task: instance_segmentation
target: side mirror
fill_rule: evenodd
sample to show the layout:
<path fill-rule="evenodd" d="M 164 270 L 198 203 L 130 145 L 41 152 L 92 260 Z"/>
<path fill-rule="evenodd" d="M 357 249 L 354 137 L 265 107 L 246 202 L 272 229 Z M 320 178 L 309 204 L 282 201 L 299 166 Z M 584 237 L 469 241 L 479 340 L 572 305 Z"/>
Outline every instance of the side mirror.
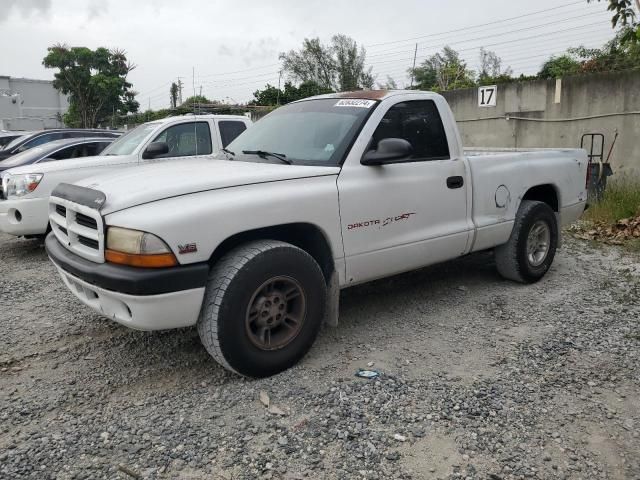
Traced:
<path fill-rule="evenodd" d="M 383 165 L 389 163 L 393 163 L 398 160 L 404 159 L 410 156 L 413 150 L 411 145 L 407 140 L 399 138 L 387 138 L 379 141 L 377 149 L 367 151 L 363 156 L 360 164 L 369 166 L 376 165 Z"/>
<path fill-rule="evenodd" d="M 147 147 L 143 153 L 142 158 L 145 159 L 151 159 L 169 153 L 169 145 L 165 142 L 151 142 Z"/>

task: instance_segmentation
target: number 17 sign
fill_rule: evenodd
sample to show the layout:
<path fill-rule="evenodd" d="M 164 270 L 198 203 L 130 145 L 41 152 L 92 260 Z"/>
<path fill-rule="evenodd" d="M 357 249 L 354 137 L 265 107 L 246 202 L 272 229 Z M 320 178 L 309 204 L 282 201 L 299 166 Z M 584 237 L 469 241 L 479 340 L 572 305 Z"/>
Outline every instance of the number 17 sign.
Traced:
<path fill-rule="evenodd" d="M 497 85 L 492 86 L 483 86 L 479 87 L 478 92 L 478 107 L 496 107 Z"/>

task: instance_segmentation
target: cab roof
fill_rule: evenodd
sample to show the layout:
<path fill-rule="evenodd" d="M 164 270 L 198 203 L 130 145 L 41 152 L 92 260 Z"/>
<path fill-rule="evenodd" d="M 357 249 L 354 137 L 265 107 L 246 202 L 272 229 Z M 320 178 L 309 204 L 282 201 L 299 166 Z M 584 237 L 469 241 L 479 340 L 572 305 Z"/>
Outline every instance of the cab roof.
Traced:
<path fill-rule="evenodd" d="M 403 94 L 428 93 L 434 93 L 429 91 L 413 90 L 356 90 L 358 91 L 338 92 L 314 96 L 299 100 L 297 101 L 302 101 L 314 99 L 329 99 L 333 98 L 340 99 L 348 98 L 352 99 L 381 100 L 390 97 Z"/>

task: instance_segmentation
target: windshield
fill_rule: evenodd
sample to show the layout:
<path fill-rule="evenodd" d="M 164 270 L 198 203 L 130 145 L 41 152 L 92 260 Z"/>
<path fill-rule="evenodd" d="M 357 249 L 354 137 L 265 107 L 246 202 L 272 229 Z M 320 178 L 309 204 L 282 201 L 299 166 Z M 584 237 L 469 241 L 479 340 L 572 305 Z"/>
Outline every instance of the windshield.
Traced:
<path fill-rule="evenodd" d="M 34 147 L 28 150 L 14 155 L 7 159 L 0 162 L 0 168 L 5 169 L 33 163 L 36 160 L 47 150 L 43 147 Z"/>
<path fill-rule="evenodd" d="M 101 155 L 131 155 L 150 133 L 158 128 L 158 123 L 153 123 L 151 124 L 143 124 L 135 128 L 119 138 L 109 145 L 106 149 L 102 151 Z"/>
<path fill-rule="evenodd" d="M 227 146 L 227 150 L 235 153 L 237 158 L 246 161 L 263 161 L 265 156 L 254 156 L 242 155 L 243 151 L 257 151 L 272 152 L 285 155 L 287 160 L 295 164 L 335 166 L 340 164 L 344 154 L 370 112 L 375 106 L 376 102 L 368 100 L 360 101 L 333 98 L 312 100 L 290 104 L 279 108 L 262 119 L 244 132 Z"/>
<path fill-rule="evenodd" d="M 6 145 L 4 146 L 3 150 L 11 151 L 9 150 L 11 150 L 20 143 L 29 137 L 31 135 L 23 135 L 16 138 Z"/>

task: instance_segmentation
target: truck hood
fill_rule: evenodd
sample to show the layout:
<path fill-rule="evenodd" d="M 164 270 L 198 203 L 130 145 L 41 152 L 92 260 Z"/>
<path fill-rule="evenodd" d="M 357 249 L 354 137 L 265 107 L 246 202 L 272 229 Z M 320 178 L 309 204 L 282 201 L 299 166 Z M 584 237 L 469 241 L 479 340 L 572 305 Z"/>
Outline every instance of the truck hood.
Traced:
<path fill-rule="evenodd" d="M 136 161 L 135 157 L 124 155 L 116 155 L 112 156 L 101 156 L 81 157 L 72 159 L 44 162 L 16 167 L 5 170 L 8 174 L 17 174 L 40 173 L 45 174 L 51 172 L 58 172 L 68 170 L 76 170 L 84 168 L 90 168 L 98 166 L 107 166 L 120 164 L 131 163 Z"/>
<path fill-rule="evenodd" d="M 106 201 L 101 211 L 104 215 L 130 207 L 159 200 L 187 194 L 230 187 L 329 175 L 338 175 L 340 167 L 309 166 L 248 162 L 231 160 L 213 159 L 209 157 L 141 165 L 111 173 L 84 179 L 75 184 L 101 191 L 106 194 Z"/>

